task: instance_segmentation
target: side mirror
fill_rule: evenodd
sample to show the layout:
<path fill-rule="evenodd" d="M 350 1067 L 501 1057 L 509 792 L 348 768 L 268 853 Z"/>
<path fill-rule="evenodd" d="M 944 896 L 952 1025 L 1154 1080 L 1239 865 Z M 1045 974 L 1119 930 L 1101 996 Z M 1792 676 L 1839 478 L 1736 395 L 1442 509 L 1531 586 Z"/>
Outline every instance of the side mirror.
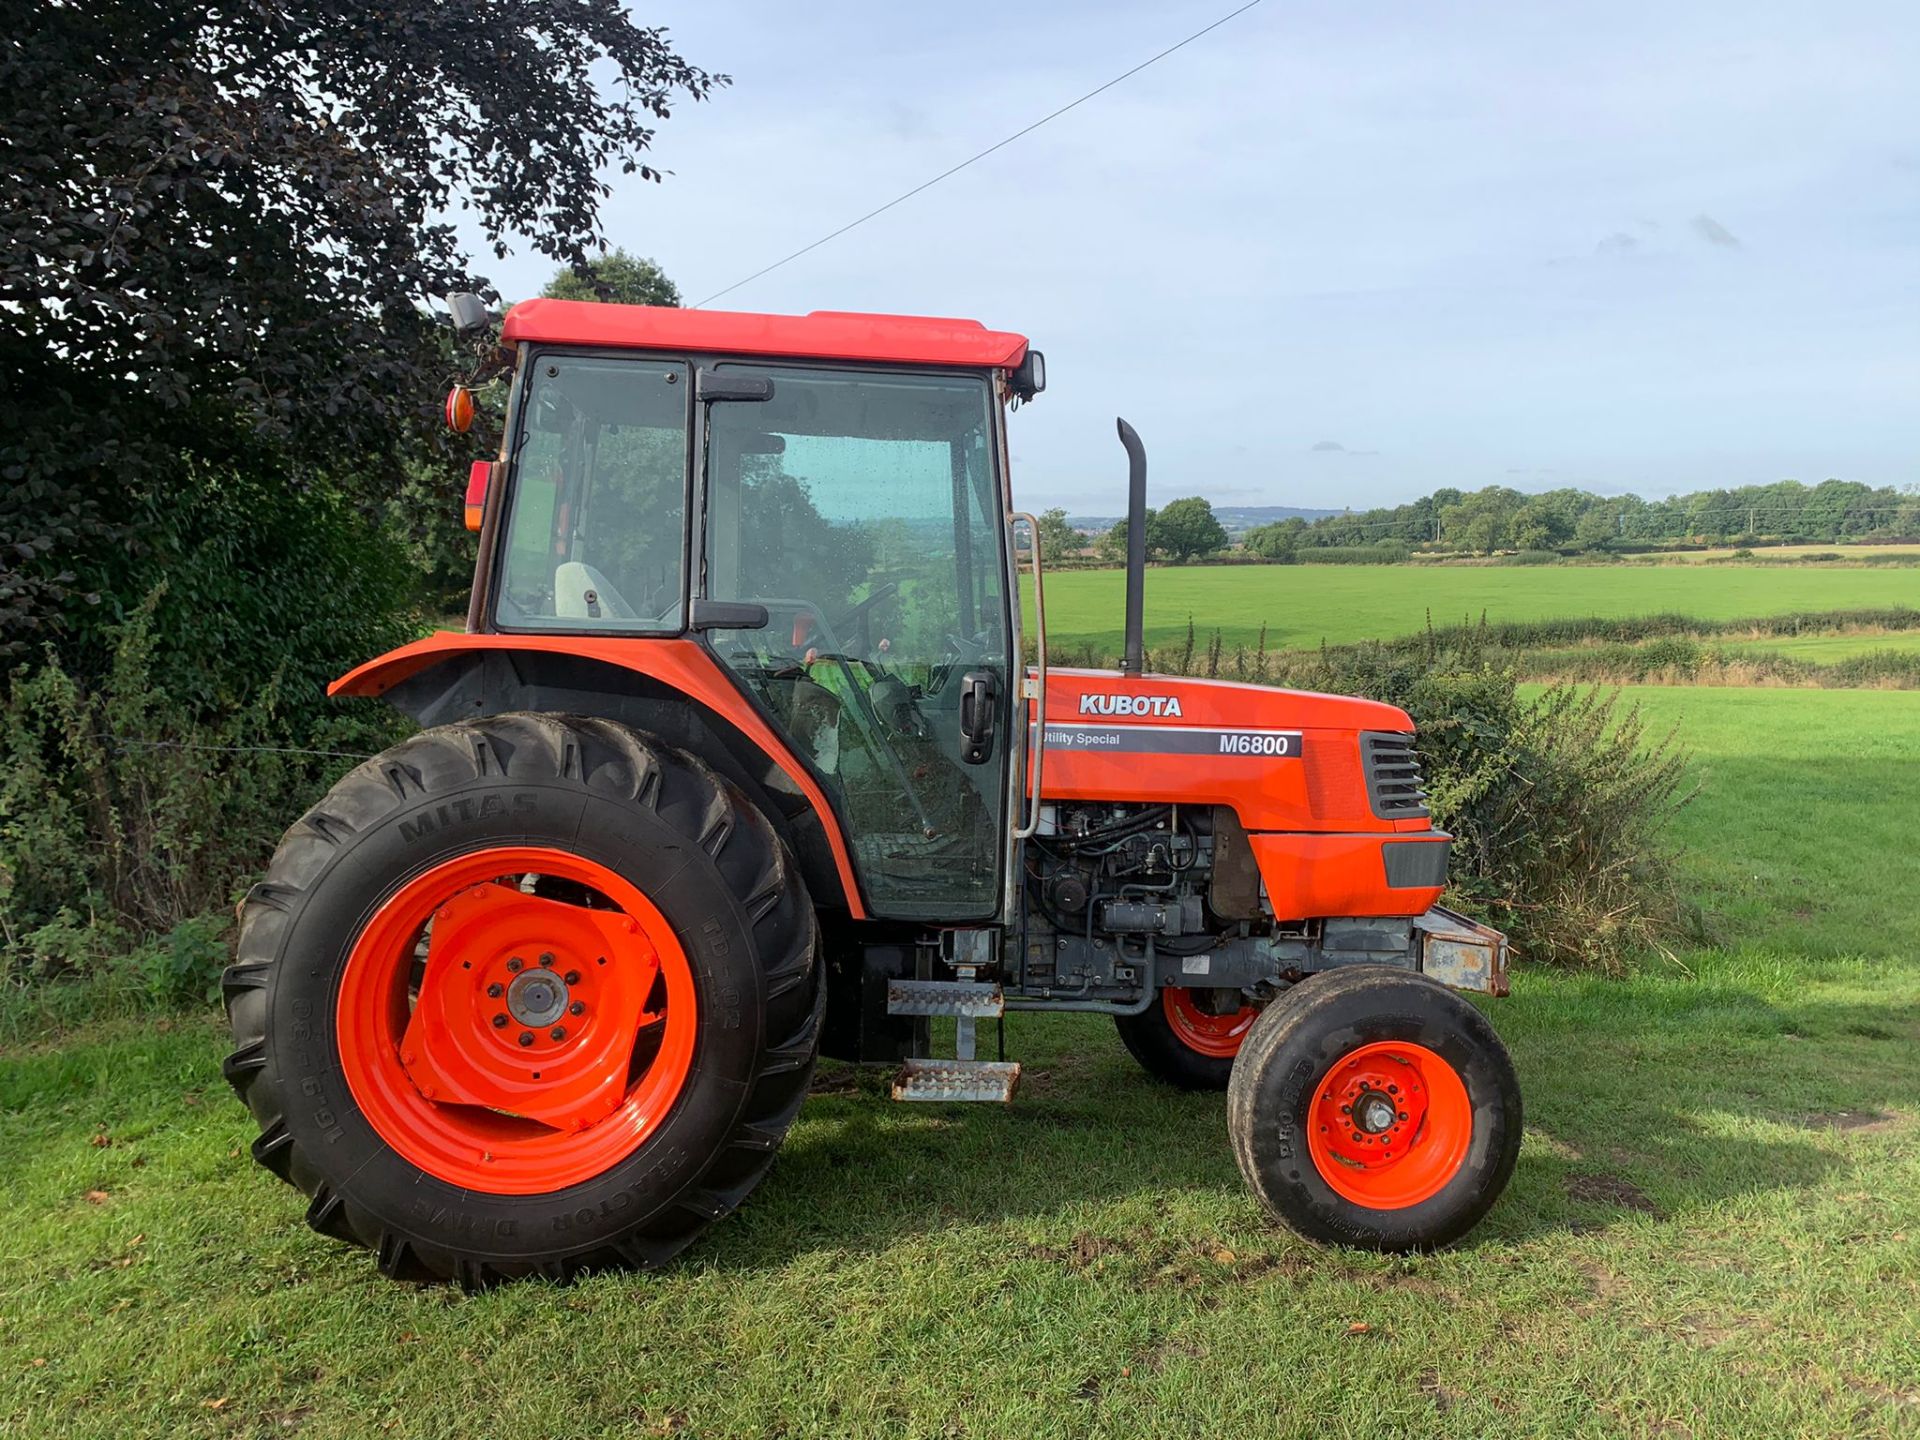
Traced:
<path fill-rule="evenodd" d="M 1010 378 L 1010 385 L 1015 395 L 1023 402 L 1030 401 L 1046 389 L 1046 375 L 1045 356 L 1040 352 L 1030 348 L 1020 363 L 1013 371 Z"/>
<path fill-rule="evenodd" d="M 458 292 L 446 296 L 446 302 L 453 327 L 457 334 L 467 334 L 482 329 L 488 324 L 489 316 L 486 306 L 479 296 L 468 292 Z"/>

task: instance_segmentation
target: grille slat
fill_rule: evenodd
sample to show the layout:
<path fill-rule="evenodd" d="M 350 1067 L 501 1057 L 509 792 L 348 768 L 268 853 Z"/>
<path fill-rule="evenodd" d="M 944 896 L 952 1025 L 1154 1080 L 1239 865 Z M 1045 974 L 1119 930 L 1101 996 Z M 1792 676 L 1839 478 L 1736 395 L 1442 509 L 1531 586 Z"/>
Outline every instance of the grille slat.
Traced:
<path fill-rule="evenodd" d="M 1370 805 L 1375 816 L 1382 819 L 1424 818 L 1430 814 L 1426 794 L 1412 735 L 1394 732 L 1362 732 L 1360 739 L 1363 765 Z"/>

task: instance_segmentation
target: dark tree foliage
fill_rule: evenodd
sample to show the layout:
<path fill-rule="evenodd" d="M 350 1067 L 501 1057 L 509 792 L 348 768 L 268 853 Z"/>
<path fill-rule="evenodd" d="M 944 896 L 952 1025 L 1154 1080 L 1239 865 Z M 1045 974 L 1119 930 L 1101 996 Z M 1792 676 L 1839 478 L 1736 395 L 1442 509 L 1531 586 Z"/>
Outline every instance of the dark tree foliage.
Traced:
<path fill-rule="evenodd" d="M 490 291 L 463 254 L 453 220 L 464 213 L 500 256 L 514 237 L 576 268 L 605 246 L 598 213 L 608 168 L 660 178 L 643 157 L 672 104 L 725 82 L 683 61 L 660 30 L 636 24 L 618 0 L 389 0 L 379 6 L 311 0 L 237 0 L 210 8 L 151 0 L 50 4 L 0 4 L 0 452 L 0 655 L 52 639 L 85 670 L 109 621 L 132 608 L 153 576 L 154 527 L 168 528 L 172 495 L 202 490 L 223 474 L 278 480 L 373 509 L 424 447 L 450 365 L 426 301 L 455 289 Z"/>

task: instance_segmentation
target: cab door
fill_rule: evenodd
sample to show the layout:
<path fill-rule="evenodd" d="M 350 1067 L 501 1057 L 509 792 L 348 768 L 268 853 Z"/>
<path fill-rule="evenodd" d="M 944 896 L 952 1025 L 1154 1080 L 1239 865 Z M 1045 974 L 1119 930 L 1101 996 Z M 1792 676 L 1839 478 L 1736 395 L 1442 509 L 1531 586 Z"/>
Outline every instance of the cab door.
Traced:
<path fill-rule="evenodd" d="M 764 377 L 771 385 L 712 384 L 725 399 L 703 404 L 700 495 L 704 512 L 698 595 L 736 618 L 764 606 L 767 623 L 709 631 L 714 652 L 783 732 L 834 800 L 870 910 L 880 917 L 945 921 L 998 918 L 1004 881 L 1010 747 L 1017 745 L 1007 564 L 994 462 L 993 393 L 984 375 L 721 364 L 714 369 L 728 378 Z"/>

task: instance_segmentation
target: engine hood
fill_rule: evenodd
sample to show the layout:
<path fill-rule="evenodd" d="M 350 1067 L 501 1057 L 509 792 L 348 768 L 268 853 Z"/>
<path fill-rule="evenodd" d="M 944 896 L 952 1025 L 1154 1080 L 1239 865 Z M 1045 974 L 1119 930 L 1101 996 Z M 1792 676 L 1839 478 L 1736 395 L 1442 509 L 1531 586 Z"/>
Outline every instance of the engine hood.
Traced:
<path fill-rule="evenodd" d="M 1158 675 L 1127 677 L 1116 671 L 1055 668 L 1048 671 L 1047 719 L 1051 722 L 1118 720 L 1129 724 L 1264 728 L 1288 730 L 1412 731 L 1414 723 L 1400 708 L 1372 700 L 1225 681 Z"/>

